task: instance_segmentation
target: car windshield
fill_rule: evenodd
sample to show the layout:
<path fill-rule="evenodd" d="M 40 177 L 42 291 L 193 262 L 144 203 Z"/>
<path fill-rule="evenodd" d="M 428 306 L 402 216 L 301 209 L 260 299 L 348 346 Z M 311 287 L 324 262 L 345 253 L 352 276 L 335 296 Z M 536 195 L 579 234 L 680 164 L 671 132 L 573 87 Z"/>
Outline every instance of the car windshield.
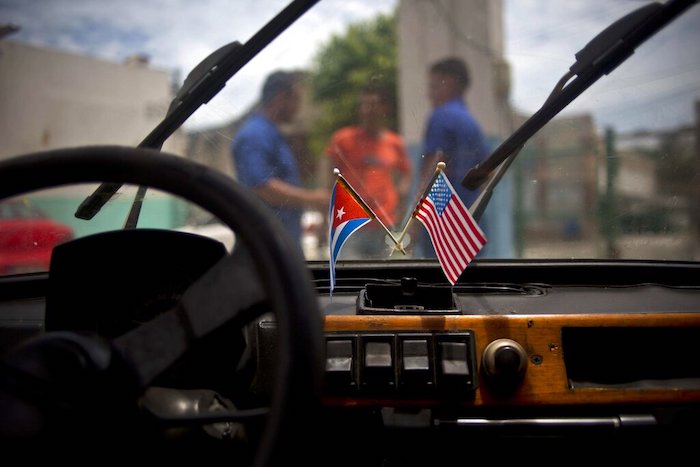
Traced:
<path fill-rule="evenodd" d="M 226 44 L 256 45 L 260 53 L 252 54 L 219 92 L 176 127 L 161 149 L 218 169 L 266 201 L 285 230 L 297 240 L 307 260 L 340 267 L 359 261 L 440 261 L 447 281 L 454 283 L 471 261 L 542 259 L 700 260 L 700 28 L 700 9 L 694 6 L 639 46 L 627 60 L 585 90 L 524 144 L 499 180 L 487 204 L 477 199 L 485 183 L 470 191 L 462 182 L 467 173 L 486 158 L 563 86 L 580 50 L 607 26 L 645 4 L 633 1 L 481 1 L 323 0 L 275 34 L 260 34 L 288 4 L 283 1 L 111 2 L 43 1 L 1 3 L 0 82 L 0 159 L 41 150 L 86 145 L 140 145 L 166 115 L 176 94 L 195 65 Z M 123 185 L 91 219 L 76 217 L 76 210 L 99 186 L 90 184 L 44 190 L 20 197 L 66 229 L 66 234 L 10 240 L 12 216 L 0 216 L 0 275 L 48 270 L 47 260 L 28 264 L 25 257 L 72 238 L 124 227 L 176 229 L 213 237 L 232 247 L 236 235 L 205 211 L 162 192 Z M 57 229 L 56 225 L 36 224 L 34 228 Z M 139 212 L 133 201 L 144 197 Z"/>

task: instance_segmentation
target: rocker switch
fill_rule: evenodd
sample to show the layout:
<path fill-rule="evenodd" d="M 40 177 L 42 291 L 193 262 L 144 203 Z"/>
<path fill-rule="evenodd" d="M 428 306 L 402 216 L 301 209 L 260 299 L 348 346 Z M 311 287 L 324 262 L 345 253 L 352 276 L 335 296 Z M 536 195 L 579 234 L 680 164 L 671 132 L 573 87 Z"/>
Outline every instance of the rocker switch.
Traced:
<path fill-rule="evenodd" d="M 325 375 L 327 386 L 332 389 L 340 390 L 345 389 L 353 389 L 357 387 L 355 366 L 354 361 L 354 343 L 352 338 L 335 338 L 326 340 L 326 356 Z"/>
<path fill-rule="evenodd" d="M 363 350 L 362 355 L 361 376 L 360 374 L 361 387 L 369 391 L 383 391 L 395 388 L 395 370 L 394 343 L 393 336 L 381 335 L 383 336 L 363 336 L 362 344 Z"/>
<path fill-rule="evenodd" d="M 440 342 L 440 361 L 442 374 L 446 376 L 469 376 L 467 344 L 464 342 Z"/>
<path fill-rule="evenodd" d="M 434 377 L 431 346 L 432 348 L 432 340 L 430 336 L 422 335 L 399 335 L 400 349 L 400 367 L 399 382 L 401 390 L 409 392 L 413 391 L 418 393 L 434 387 Z"/>
<path fill-rule="evenodd" d="M 466 395 L 465 390 L 470 391 L 476 387 L 476 368 L 473 333 L 469 332 L 461 333 L 445 333 L 436 335 L 436 362 L 437 383 L 438 387 L 446 391 Z"/>

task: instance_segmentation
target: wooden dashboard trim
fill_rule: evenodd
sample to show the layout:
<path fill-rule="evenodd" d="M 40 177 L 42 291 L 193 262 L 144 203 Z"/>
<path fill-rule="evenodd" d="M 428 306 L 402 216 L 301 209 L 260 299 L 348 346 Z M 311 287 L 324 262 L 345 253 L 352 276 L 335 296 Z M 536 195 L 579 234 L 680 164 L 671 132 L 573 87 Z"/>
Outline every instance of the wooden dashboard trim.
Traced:
<path fill-rule="evenodd" d="M 505 315 L 446 315 L 436 316 L 412 315 L 408 316 L 366 315 L 330 315 L 325 317 L 324 329 L 326 333 L 339 332 L 416 331 L 420 332 L 469 330 L 474 333 L 476 345 L 476 357 L 479 367 L 484 347 L 495 339 L 506 338 L 514 340 L 523 346 L 528 356 L 527 370 L 522 384 L 513 394 L 506 397 L 493 395 L 479 370 L 479 384 L 473 396 L 465 399 L 464 404 L 475 407 L 508 406 L 607 404 L 676 404 L 700 402 L 700 389 L 676 388 L 571 388 L 568 382 L 562 348 L 562 328 L 569 327 L 700 327 L 700 314 L 690 313 L 622 313 L 610 315 L 597 314 Z M 389 401 L 340 398 L 331 403 L 343 405 L 397 403 L 396 399 Z"/>

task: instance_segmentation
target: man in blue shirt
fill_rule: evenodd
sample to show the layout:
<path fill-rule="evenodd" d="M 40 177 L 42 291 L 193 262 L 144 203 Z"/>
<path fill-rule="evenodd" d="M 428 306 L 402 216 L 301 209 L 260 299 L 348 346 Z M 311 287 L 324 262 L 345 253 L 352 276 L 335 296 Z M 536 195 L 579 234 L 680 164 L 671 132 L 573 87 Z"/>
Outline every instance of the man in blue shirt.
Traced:
<path fill-rule="evenodd" d="M 467 107 L 464 98 L 470 83 L 469 73 L 465 62 L 458 58 L 448 58 L 432 64 L 429 73 L 429 95 L 433 108 L 427 124 L 424 143 L 424 175 L 431 176 L 437 163 L 441 160 L 446 163 L 445 172 L 466 206 L 470 207 L 480 190 L 468 190 L 459 183 L 468 170 L 488 157 L 490 150 L 488 143 L 478 123 Z"/>
<path fill-rule="evenodd" d="M 296 159 L 286 139 L 279 129 L 280 124 L 292 122 L 300 107 L 302 87 L 301 76 L 299 72 L 277 71 L 268 76 L 263 86 L 260 106 L 241 126 L 231 144 L 234 165 L 239 182 L 253 188 L 256 194 L 272 208 L 275 214 L 283 223 L 294 239 L 301 241 L 301 216 L 304 208 L 327 211 L 331 193 L 325 189 L 311 190 L 303 187 Z"/>
<path fill-rule="evenodd" d="M 437 162 L 442 161 L 446 164 L 445 172 L 464 204 L 469 208 L 479 194 L 479 190 L 469 190 L 459 183 L 468 170 L 488 157 L 490 150 L 489 145 L 478 123 L 467 107 L 464 98 L 470 84 L 470 75 L 466 64 L 461 58 L 449 57 L 432 64 L 429 70 L 428 94 L 433 107 L 426 126 L 423 152 L 424 156 L 421 173 L 421 186 L 426 186 L 435 170 Z M 424 235 L 422 239 L 424 255 L 429 256 L 435 255 L 428 236 Z M 483 219 L 479 223 L 480 227 L 485 230 Z"/>

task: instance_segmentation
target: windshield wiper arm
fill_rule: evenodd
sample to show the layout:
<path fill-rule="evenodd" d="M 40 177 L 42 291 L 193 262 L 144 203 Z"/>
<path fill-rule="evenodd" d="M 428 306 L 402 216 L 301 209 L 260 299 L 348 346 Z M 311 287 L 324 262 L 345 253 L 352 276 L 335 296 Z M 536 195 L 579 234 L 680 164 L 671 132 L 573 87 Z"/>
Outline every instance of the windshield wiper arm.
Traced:
<path fill-rule="evenodd" d="M 646 5 L 628 14 L 615 22 L 600 33 L 575 55 L 576 61 L 561 79 L 541 108 L 527 120 L 509 137 L 499 145 L 490 157 L 467 172 L 461 182 L 463 186 L 473 190 L 481 186 L 492 172 L 498 168 L 470 209 L 473 216 L 478 220 L 485 208 L 497 183 L 525 143 L 532 136 L 572 101 L 602 76 L 608 74 L 633 54 L 636 48 L 698 1 L 699 0 L 672 0 L 665 4 L 655 3 Z M 567 84 L 575 76 L 577 77 Z"/>
<path fill-rule="evenodd" d="M 164 143 L 201 105 L 206 103 L 222 89 L 228 80 L 263 49 L 301 16 L 320 0 L 295 0 L 290 3 L 244 44 L 233 42 L 221 47 L 208 56 L 189 73 L 181 89 L 172 101 L 165 118 L 154 128 L 138 146 L 143 148 L 160 149 Z M 119 183 L 103 183 L 81 203 L 75 213 L 75 217 L 87 220 L 92 219 L 123 185 Z M 138 217 L 138 206 L 143 198 L 143 188 L 139 190 L 127 224 L 135 221 L 133 217 Z"/>

